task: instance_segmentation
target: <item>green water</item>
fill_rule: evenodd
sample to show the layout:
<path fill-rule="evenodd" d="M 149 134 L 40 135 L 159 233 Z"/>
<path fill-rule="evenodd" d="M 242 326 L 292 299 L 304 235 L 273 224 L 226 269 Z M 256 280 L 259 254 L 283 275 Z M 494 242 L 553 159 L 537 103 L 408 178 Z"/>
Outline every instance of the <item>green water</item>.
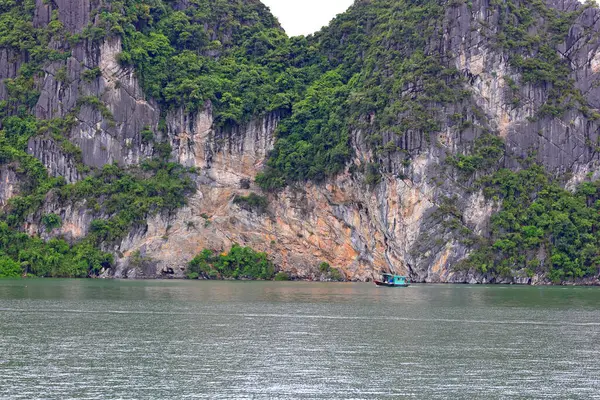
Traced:
<path fill-rule="evenodd" d="M 186 398 L 211 399 L 385 399 L 408 398 L 428 399 L 519 398 L 600 398 L 600 288 L 476 286 L 440 286 L 416 285 L 407 289 L 379 289 L 369 284 L 338 284 L 274 282 L 106 281 L 97 280 L 27 280 L 19 281 L 0 281 L 0 399 L 137 399 Z"/>

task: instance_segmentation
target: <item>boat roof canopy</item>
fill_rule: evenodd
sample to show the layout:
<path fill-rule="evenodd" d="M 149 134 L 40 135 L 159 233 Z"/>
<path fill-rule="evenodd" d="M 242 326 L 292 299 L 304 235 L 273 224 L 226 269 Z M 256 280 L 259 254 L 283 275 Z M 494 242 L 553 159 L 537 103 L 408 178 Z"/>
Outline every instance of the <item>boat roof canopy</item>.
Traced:
<path fill-rule="evenodd" d="M 406 279 L 407 277 L 406 276 L 390 274 L 388 273 L 383 273 L 382 276 L 387 277 L 391 277 L 404 278 Z"/>

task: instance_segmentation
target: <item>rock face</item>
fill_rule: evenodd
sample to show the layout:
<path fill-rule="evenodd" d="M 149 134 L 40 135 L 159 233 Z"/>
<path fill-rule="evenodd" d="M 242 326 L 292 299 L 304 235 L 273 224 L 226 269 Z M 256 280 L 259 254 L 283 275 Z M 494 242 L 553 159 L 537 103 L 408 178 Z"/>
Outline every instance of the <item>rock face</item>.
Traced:
<path fill-rule="evenodd" d="M 75 162 L 71 156 L 64 153 L 63 149 L 52 138 L 37 137 L 30 139 L 28 146 L 30 153 L 40 160 L 51 174 L 55 176 L 60 176 L 64 177 L 67 183 L 73 183 L 81 179 L 81 175 L 77 170 Z"/>
<path fill-rule="evenodd" d="M 429 141 L 417 133 L 406 135 L 399 144 L 413 159 L 407 166 L 405 154 L 374 155 L 365 144 L 365 131 L 352 131 L 353 166 L 376 161 L 386 166 L 380 184 L 367 186 L 362 175 L 348 171 L 324 183 L 292 186 L 277 194 L 268 194 L 269 205 L 265 213 L 250 212 L 233 203 L 235 196 L 259 193 L 253 182 L 272 148 L 281 115 L 275 113 L 256 118 L 248 124 L 224 129 L 214 125 L 210 102 L 201 112 L 191 114 L 182 109 L 165 113 L 166 137 L 173 149 L 172 159 L 184 165 L 199 168 L 197 193 L 188 200 L 188 205 L 172 215 L 160 215 L 150 218 L 147 225 L 133 230 L 116 248 L 109 249 L 119 256 L 116 269 L 105 274 L 117 277 L 183 277 L 187 263 L 204 248 L 228 249 L 234 242 L 267 252 L 278 266 L 298 277 L 316 278 L 319 264 L 325 261 L 340 269 L 349 280 L 369 280 L 384 270 L 408 275 L 420 282 L 488 282 L 490 277 L 454 270 L 452 266 L 469 255 L 470 249 L 445 222 L 448 217 L 439 211 L 449 198 L 458 211 L 458 225 L 477 235 L 486 233 L 490 217 L 499 207 L 442 166 L 448 155 L 465 153 L 485 129 L 505 139 L 507 154 L 503 161 L 505 167 L 518 167 L 517 160 L 531 154 L 553 174 L 572 173 L 571 186 L 598 168 L 599 156 L 596 147 L 600 125 L 574 108 L 560 117 L 536 117 L 549 96 L 547 88 L 522 83 L 515 94 L 508 82 L 518 81 L 519 73 L 509 64 L 507 56 L 490 38 L 498 24 L 498 15 L 488 0 L 476 0 L 447 8 L 439 41 L 431 44 L 432 50 L 452 54 L 448 63 L 466 76 L 471 95 L 467 104 L 451 105 L 439 111 L 447 116 L 459 113 L 472 124 L 466 129 L 447 121 Z M 128 166 L 152 155 L 152 146 L 143 142 L 140 133 L 145 127 L 157 132 L 161 113 L 158 105 L 143 95 L 133 70 L 123 69 L 115 60 L 122 47 L 119 38 L 99 43 L 84 41 L 74 46 L 69 60 L 49 64 L 39 84 L 41 95 L 35 109 L 39 118 L 49 119 L 73 114 L 77 117 L 68 138 L 81 149 L 82 163 L 95 168 L 114 162 Z M 600 109 L 600 39 L 600 10 L 590 7 L 578 17 L 558 50 L 572 64 L 572 78 L 593 109 Z M 85 235 L 92 219 L 84 204 L 59 205 L 49 197 L 40 215 L 52 212 L 62 216 L 63 227 L 47 234 L 32 218 L 27 231 L 45 237 L 63 235 L 75 241 Z M 30 140 L 29 153 L 40 159 L 53 175 L 64 176 L 69 183 L 81 178 L 75 163 L 54 140 L 43 137 Z M 73 34 L 81 31 L 88 23 L 95 0 L 54 0 L 61 21 Z M 16 176 L 9 168 L 0 169 L 0 206 L 19 190 Z M 21 62 L 19 55 L 0 49 L 0 79 L 13 77 Z M 34 23 L 48 24 L 52 7 L 39 0 Z M 550 1 L 551 6 L 561 10 L 573 10 L 581 5 L 575 1 Z M 145 266 L 131 265 L 128 258 L 138 250 L 148 261 Z M 89 96 L 100 98 L 103 108 L 85 101 Z M 99 74 L 86 79 L 84 72 L 98 68 Z M 66 71 L 67 79 L 56 80 L 60 69 Z M 528 278 L 514 278 L 513 282 L 528 283 Z M 7 97 L 0 84 L 0 99 Z M 519 96 L 519 106 L 511 100 Z"/>
<path fill-rule="evenodd" d="M 0 169 L 0 209 L 6 205 L 8 200 L 12 197 L 18 195 L 19 191 L 19 183 L 20 179 L 15 172 L 10 166 L 4 165 Z"/>
<path fill-rule="evenodd" d="M 20 67 L 23 62 L 23 56 L 11 49 L 3 48 L 0 51 L 0 82 L 4 82 L 5 79 L 10 79 L 15 78 Z M 0 99 L 8 99 L 8 92 L 6 87 L 3 83 L 0 86 Z"/>
<path fill-rule="evenodd" d="M 274 143 L 274 134 L 279 121 L 279 116 L 276 112 L 263 118 L 257 119 L 244 126 L 237 126 L 229 128 L 214 127 L 211 107 L 209 102 L 204 111 L 191 115 L 181 110 L 167 114 L 167 128 L 168 136 L 173 152 L 173 158 L 184 166 L 202 168 L 206 173 L 207 177 L 223 185 L 238 186 L 242 180 L 253 180 L 254 176 L 260 171 L 265 160 Z"/>
<path fill-rule="evenodd" d="M 35 109 L 37 117 L 42 119 L 63 118 L 72 114 L 76 121 L 69 134 L 70 141 L 81 149 L 83 163 L 89 166 L 98 167 L 115 162 L 121 165 L 131 165 L 152 154 L 152 147 L 143 142 L 140 134 L 146 127 L 155 131 L 161 114 L 158 106 L 151 101 L 146 101 L 137 81 L 133 70 L 121 68 L 115 58 L 121 50 L 121 41 L 117 37 L 99 44 L 86 42 L 76 45 L 72 52 L 72 56 L 64 63 L 53 63 L 46 67 L 44 80 L 40 82 L 41 94 Z M 40 147 L 32 143 L 29 152 L 41 159 Z M 67 76 L 66 80 L 57 81 L 56 76 L 59 70 L 65 71 Z M 64 171 L 59 171 L 49 168 L 53 175 L 63 175 Z M 98 103 L 89 99 L 99 99 Z M 77 173 L 69 170 L 70 175 Z M 99 71 L 90 75 L 90 71 Z"/>

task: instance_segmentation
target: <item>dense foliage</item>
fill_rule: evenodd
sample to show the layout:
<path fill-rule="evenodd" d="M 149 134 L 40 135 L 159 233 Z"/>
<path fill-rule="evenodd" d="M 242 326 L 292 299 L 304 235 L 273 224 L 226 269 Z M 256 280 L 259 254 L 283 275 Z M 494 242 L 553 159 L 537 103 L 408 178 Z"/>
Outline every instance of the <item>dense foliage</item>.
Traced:
<path fill-rule="evenodd" d="M 288 109 L 307 79 L 305 72 L 295 73 L 308 54 L 304 38 L 289 39 L 265 6 L 257 0 L 191 0 L 186 8 L 179 7 L 178 3 L 164 0 L 126 0 L 107 3 L 99 12 L 100 24 L 89 28 L 95 38 L 119 34 L 123 39 L 124 50 L 119 57 L 121 64 L 134 66 L 141 80 L 146 94 L 156 99 L 166 108 L 183 106 L 192 111 L 202 108 L 211 100 L 217 124 L 228 125 L 245 122 L 253 116 L 280 109 Z"/>
<path fill-rule="evenodd" d="M 229 252 L 225 253 L 220 253 L 205 249 L 188 264 L 188 278 L 193 279 L 201 278 L 208 279 L 222 278 L 245 279 L 254 279 L 269 280 L 275 278 L 275 268 L 265 253 L 257 252 L 248 247 L 242 247 L 235 243 Z"/>
<path fill-rule="evenodd" d="M 33 237 L 10 228 L 6 222 L 0 222 L 0 277 L 17 277 L 23 274 L 44 277 L 83 277 L 98 274 L 102 268 L 111 266 L 113 259 L 112 255 L 105 253 L 86 241 L 72 245 L 61 239 L 52 239 L 48 241 Z"/>
<path fill-rule="evenodd" d="M 559 184 L 548 177 L 541 167 L 535 165 L 518 172 L 502 169 L 483 181 L 485 195 L 502 203 L 502 209 L 491 218 L 491 238 L 485 243 L 470 257 L 465 266 L 475 268 L 481 272 L 499 276 L 515 276 L 515 271 L 523 277 L 539 274 L 546 275 L 555 282 L 598 275 L 600 266 L 600 182 L 585 182 L 573 193 L 561 188 Z"/>
<path fill-rule="evenodd" d="M 499 160 L 504 154 L 504 142 L 499 137 L 489 134 L 485 134 L 475 140 L 472 153 L 468 155 L 459 154 L 459 155 L 448 157 L 447 162 L 455 167 L 462 172 L 468 174 L 478 171 L 485 171 L 492 167 L 496 167 Z"/>
<path fill-rule="evenodd" d="M 348 94 L 345 86 L 339 73 L 333 71 L 327 73 L 308 88 L 306 97 L 294 105 L 291 118 L 284 120 L 279 129 L 279 138 L 268 162 L 268 170 L 257 177 L 257 181 L 264 189 L 272 189 L 282 187 L 291 182 L 307 179 L 314 180 L 320 180 L 343 170 L 350 154 L 348 129 L 345 122 L 343 106 Z"/>

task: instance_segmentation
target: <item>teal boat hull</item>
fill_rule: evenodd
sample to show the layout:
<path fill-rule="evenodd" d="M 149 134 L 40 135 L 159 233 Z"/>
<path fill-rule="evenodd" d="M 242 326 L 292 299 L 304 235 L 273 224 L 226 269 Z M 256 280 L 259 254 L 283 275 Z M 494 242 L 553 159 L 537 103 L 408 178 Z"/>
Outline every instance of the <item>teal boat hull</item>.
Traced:
<path fill-rule="evenodd" d="M 410 286 L 412 284 L 408 283 L 390 283 L 378 281 L 375 281 L 375 284 L 379 287 L 401 287 L 405 288 Z"/>

